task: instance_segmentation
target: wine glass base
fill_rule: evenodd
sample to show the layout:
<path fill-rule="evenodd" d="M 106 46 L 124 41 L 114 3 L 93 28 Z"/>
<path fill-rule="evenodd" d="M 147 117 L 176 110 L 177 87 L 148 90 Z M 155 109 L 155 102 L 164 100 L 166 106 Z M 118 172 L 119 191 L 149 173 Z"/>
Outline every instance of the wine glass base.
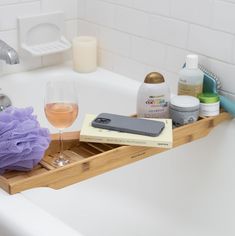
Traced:
<path fill-rule="evenodd" d="M 70 163 L 70 160 L 63 158 L 58 158 L 58 157 L 54 159 L 53 162 L 54 165 L 60 167 L 62 167 Z"/>

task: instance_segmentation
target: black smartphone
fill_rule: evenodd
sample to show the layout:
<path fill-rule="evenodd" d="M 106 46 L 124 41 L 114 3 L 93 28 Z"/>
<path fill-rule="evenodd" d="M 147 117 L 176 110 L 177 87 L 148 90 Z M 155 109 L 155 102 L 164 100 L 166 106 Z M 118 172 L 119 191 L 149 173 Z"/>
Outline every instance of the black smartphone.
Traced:
<path fill-rule="evenodd" d="M 137 134 L 155 137 L 159 135 L 165 127 L 165 123 L 161 121 L 156 121 L 138 118 L 135 118 L 124 116 L 114 114 L 104 113 L 100 113 L 92 122 L 92 126 L 98 128 L 106 129 L 111 130 L 123 132 Z"/>

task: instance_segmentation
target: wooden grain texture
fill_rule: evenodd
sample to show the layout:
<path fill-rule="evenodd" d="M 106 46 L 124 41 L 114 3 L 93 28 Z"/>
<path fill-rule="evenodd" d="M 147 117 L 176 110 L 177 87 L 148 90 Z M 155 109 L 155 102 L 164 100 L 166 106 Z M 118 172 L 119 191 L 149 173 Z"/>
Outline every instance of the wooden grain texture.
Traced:
<path fill-rule="evenodd" d="M 35 187 L 49 187 L 57 189 L 67 186 L 92 177 L 106 172 L 111 170 L 160 153 L 170 149 L 131 146 L 122 146 L 110 144 L 88 143 L 80 142 L 79 140 L 80 132 L 70 132 L 64 134 L 64 143 L 65 153 L 70 159 L 71 163 L 63 167 L 58 168 L 52 164 L 54 156 L 59 150 L 58 139 L 58 134 L 52 135 L 52 141 L 41 163 L 35 167 L 31 172 L 21 172 L 13 171 L 5 173 L 3 176 L 0 176 L 0 187 L 11 194 L 14 194 Z M 194 123 L 179 127 L 173 130 L 173 147 L 175 147 L 189 143 L 204 137 L 217 125 L 222 122 L 231 118 L 228 113 L 222 112 L 219 116 L 215 117 L 203 118 Z"/>
<path fill-rule="evenodd" d="M 0 188 L 1 188 L 7 192 L 10 193 L 9 182 L 8 184 L 7 179 L 2 176 L 0 176 Z"/>

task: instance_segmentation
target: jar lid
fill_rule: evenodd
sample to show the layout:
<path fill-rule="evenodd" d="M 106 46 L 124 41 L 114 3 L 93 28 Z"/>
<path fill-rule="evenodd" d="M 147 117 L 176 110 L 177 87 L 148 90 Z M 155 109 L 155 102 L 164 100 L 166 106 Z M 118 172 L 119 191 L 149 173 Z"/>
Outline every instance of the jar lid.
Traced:
<path fill-rule="evenodd" d="M 156 84 L 165 82 L 163 75 L 157 72 L 152 72 L 148 74 L 147 73 L 146 79 L 145 77 L 144 83 Z"/>
<path fill-rule="evenodd" d="M 198 95 L 198 97 L 201 103 L 215 103 L 219 101 L 220 99 L 218 95 L 214 93 L 202 93 Z"/>
<path fill-rule="evenodd" d="M 182 95 L 178 95 L 180 96 L 176 96 L 172 97 L 171 101 L 170 103 L 171 107 L 182 110 L 183 111 L 190 111 L 199 108 L 200 102 L 198 98 L 192 96 Z"/>

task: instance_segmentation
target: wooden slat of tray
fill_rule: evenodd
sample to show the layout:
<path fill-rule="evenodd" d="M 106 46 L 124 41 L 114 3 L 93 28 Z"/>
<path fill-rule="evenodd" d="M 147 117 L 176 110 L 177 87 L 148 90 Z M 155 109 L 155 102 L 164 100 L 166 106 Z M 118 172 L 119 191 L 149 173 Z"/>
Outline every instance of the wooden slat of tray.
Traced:
<path fill-rule="evenodd" d="M 49 187 L 57 189 L 67 186 L 108 171 L 134 162 L 145 158 L 168 150 L 169 149 L 131 146 L 121 146 L 110 144 L 88 143 L 79 142 L 79 132 L 64 133 L 64 142 L 65 154 L 70 157 L 71 163 L 63 167 L 58 168 L 52 164 L 53 155 L 59 151 L 58 139 L 58 135 L 52 135 L 52 141 L 49 148 L 46 152 L 44 157 L 40 164 L 35 167 L 32 171 L 28 172 L 11 171 L 6 173 L 2 176 L 0 176 L 0 187 L 11 194 L 12 194 L 35 187 Z M 193 141 L 206 136 L 215 126 L 222 122 L 231 118 L 228 113 L 222 112 L 219 116 L 207 118 L 205 117 L 194 123 L 176 128 L 173 131 L 174 147 L 176 147 Z"/>
<path fill-rule="evenodd" d="M 7 183 L 7 179 L 2 176 L 0 176 L 0 187 L 7 192 L 10 193 L 10 187 L 8 181 Z"/>

